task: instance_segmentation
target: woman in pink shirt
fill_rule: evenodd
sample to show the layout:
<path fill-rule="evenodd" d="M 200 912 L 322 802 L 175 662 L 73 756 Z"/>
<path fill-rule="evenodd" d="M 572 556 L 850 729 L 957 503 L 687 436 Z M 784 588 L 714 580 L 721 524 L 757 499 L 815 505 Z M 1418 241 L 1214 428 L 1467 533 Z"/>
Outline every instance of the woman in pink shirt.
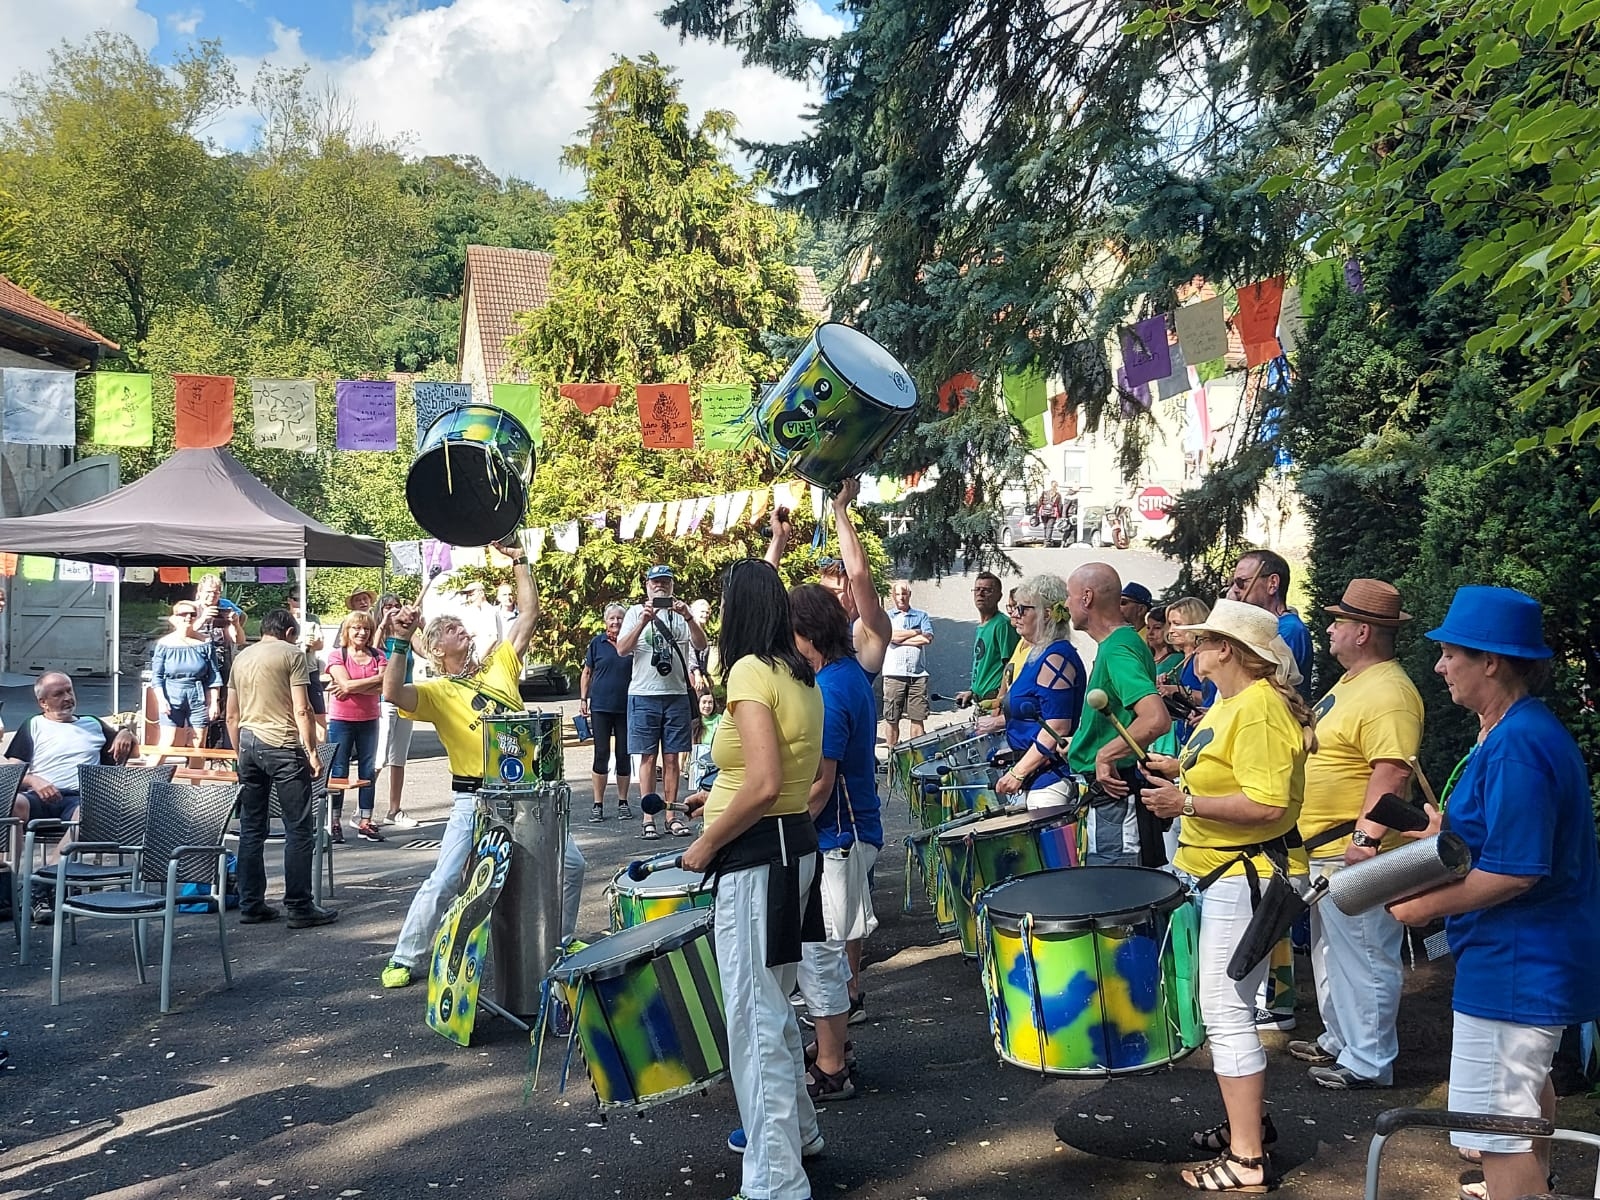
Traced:
<path fill-rule="evenodd" d="M 336 750 L 331 773 L 336 780 L 355 774 L 365 782 L 358 792 L 359 838 L 377 843 L 384 840 L 373 821 L 375 794 L 374 780 L 376 751 L 380 721 L 380 689 L 386 658 L 374 649 L 375 621 L 369 612 L 350 612 L 342 622 L 334 649 L 328 654 L 328 735 Z M 331 836 L 334 842 L 344 842 L 341 819 L 344 792 L 332 792 Z"/>

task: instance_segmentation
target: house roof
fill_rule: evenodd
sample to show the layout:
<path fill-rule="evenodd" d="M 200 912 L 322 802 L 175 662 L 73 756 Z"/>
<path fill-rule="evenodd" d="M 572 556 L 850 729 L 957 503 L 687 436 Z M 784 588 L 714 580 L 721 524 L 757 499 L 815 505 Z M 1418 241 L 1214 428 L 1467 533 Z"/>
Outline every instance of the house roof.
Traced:
<path fill-rule="evenodd" d="M 4 275 L 0 275 L 0 342 L 23 352 L 43 357 L 54 351 L 63 351 L 72 365 L 88 365 L 103 349 L 118 350 L 118 345 L 83 322 L 64 313 L 39 299 Z"/>
<path fill-rule="evenodd" d="M 794 268 L 798 277 L 798 296 L 799 306 L 803 312 L 821 322 L 829 320 L 831 307 L 825 296 L 820 282 L 813 268 L 802 265 Z"/>
<path fill-rule="evenodd" d="M 517 315 L 545 307 L 549 301 L 553 255 L 543 251 L 475 245 L 468 245 L 466 253 L 466 265 L 463 286 L 463 315 L 469 294 L 475 304 L 487 378 L 491 382 L 500 380 L 508 356 L 507 341 L 519 331 Z M 464 361 L 466 323 L 463 319 L 462 346 L 458 361 Z"/>

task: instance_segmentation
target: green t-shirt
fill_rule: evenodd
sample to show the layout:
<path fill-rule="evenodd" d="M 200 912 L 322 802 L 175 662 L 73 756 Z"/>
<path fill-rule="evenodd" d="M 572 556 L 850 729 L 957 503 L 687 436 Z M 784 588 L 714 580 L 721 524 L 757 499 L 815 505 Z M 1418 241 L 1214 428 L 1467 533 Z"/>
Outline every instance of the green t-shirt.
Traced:
<path fill-rule="evenodd" d="M 1155 664 L 1155 669 L 1157 677 L 1170 673 L 1174 675 L 1180 670 L 1183 662 L 1183 652 L 1174 651 Z M 1176 678 L 1172 681 L 1176 683 Z"/>
<path fill-rule="evenodd" d="M 1084 704 L 1082 721 L 1072 739 L 1069 751 L 1069 763 L 1075 771 L 1092 775 L 1097 751 L 1108 742 L 1119 736 L 1107 713 L 1113 713 L 1126 727 L 1133 719 L 1133 707 L 1141 699 L 1156 694 L 1154 657 L 1142 636 L 1130 626 L 1120 626 L 1100 642 L 1088 683 L 1088 690 L 1099 688 L 1107 693 L 1109 704 L 1105 713 Z M 1121 762 L 1133 762 L 1131 752 Z"/>
<path fill-rule="evenodd" d="M 1009 618 L 1002 613 L 998 613 L 978 627 L 975 635 L 971 679 L 971 689 L 976 699 L 990 699 L 998 692 L 1004 667 L 1021 639 Z"/>

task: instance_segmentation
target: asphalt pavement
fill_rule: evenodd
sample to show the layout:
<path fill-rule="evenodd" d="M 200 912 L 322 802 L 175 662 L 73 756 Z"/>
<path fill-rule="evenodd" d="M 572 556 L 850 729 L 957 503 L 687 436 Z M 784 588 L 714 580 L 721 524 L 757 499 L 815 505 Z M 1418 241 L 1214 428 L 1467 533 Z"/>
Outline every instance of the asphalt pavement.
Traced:
<path fill-rule="evenodd" d="M 32 965 L 19 966 L 15 945 L 0 932 L 0 1025 L 11 1063 L 0 1075 L 0 1197 L 254 1198 L 459 1195 L 560 1200 L 661 1197 L 724 1199 L 739 1189 L 738 1159 L 723 1144 L 739 1117 L 727 1083 L 638 1115 L 601 1116 L 577 1056 L 561 1089 L 565 1043 L 547 1039 L 536 1072 L 527 1035 L 497 1018 L 482 1018 L 473 1047 L 457 1048 L 425 1027 L 423 987 L 384 992 L 377 979 L 412 893 L 431 867 L 449 804 L 446 768 L 432 732 L 418 730 L 405 805 L 424 825 L 375 845 L 352 841 L 335 852 L 337 924 L 312 931 L 228 923 L 234 986 L 225 987 L 212 921 L 185 918 L 175 952 L 173 1012 L 159 1015 L 156 981 L 137 983 L 127 928 L 84 922 L 65 954 L 62 1006 L 50 1006 L 49 930 L 34 931 Z M 880 927 L 866 950 L 867 1024 L 852 1028 L 862 1095 L 822 1109 L 826 1153 L 807 1163 L 814 1196 L 992 1199 L 1084 1194 L 1126 1200 L 1183 1193 L 1175 1175 L 1189 1132 L 1223 1119 L 1205 1049 L 1152 1074 L 1107 1079 L 1044 1077 L 999 1062 L 992 1045 L 977 968 L 937 934 L 925 902 L 904 911 L 906 807 L 885 801 L 886 848 L 876 874 Z M 1287 1039 L 1316 1033 L 1308 969 L 1300 959 L 1300 1030 L 1270 1036 L 1269 1103 L 1282 1139 L 1273 1160 L 1288 1195 L 1358 1197 L 1374 1114 L 1390 1106 L 1443 1105 L 1448 1064 L 1450 964 L 1419 962 L 1407 972 L 1396 1088 L 1339 1093 L 1318 1089 L 1283 1049 Z M 639 841 L 635 824 L 587 824 L 589 748 L 567 747 L 577 838 L 589 861 L 580 930 L 604 928 L 606 882 L 631 859 L 671 844 Z M 1453 1197 L 1462 1166 L 1439 1135 L 1413 1134 L 1385 1158 L 1384 1197 Z M 913 602 L 936 615 L 935 688 L 954 691 L 970 648 L 970 579 L 917 584 Z M 1025 570 L 1117 557 L 1155 588 L 1159 562 L 1086 550 L 1020 551 Z M 1564 1100 L 1563 1124 L 1597 1129 L 1593 1100 Z M 1557 1171 L 1580 1182 L 1593 1164 L 1558 1150 Z"/>

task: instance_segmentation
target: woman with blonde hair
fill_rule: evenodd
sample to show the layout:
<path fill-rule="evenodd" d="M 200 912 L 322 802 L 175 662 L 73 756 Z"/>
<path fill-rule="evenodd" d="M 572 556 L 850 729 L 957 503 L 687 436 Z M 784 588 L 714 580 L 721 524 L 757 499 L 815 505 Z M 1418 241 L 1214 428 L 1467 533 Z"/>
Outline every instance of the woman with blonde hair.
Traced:
<path fill-rule="evenodd" d="M 995 784 L 996 795 L 1008 797 L 1021 794 L 1029 809 L 1055 808 L 1075 802 L 1076 791 L 1064 753 L 1081 716 L 1087 672 L 1070 640 L 1071 624 L 1067 611 L 1065 582 L 1056 575 L 1043 574 L 1029 578 L 1017 587 L 1011 609 L 1011 620 L 1028 651 L 1001 700 L 1001 714 L 980 719 L 977 726 L 979 733 L 1004 730 L 1015 760 Z"/>
<path fill-rule="evenodd" d="M 1211 611 L 1204 601 L 1194 596 L 1186 596 L 1167 605 L 1168 643 L 1183 656 L 1176 670 L 1158 677 L 1158 689 L 1163 697 L 1178 696 L 1196 711 L 1188 717 L 1174 719 L 1178 747 L 1182 747 L 1206 710 L 1216 699 L 1216 686 L 1209 681 L 1201 679 L 1195 668 L 1196 635 L 1183 627 L 1199 626 L 1207 620 Z"/>
<path fill-rule="evenodd" d="M 364 782 L 358 792 L 358 838 L 378 843 L 384 840 L 374 821 L 376 754 L 380 722 L 380 695 L 386 657 L 373 648 L 377 623 L 369 611 L 350 611 L 340 625 L 334 649 L 328 654 L 329 695 L 329 741 L 336 747 L 331 776 L 342 780 L 354 774 Z M 332 792 L 331 836 L 336 843 L 344 841 L 341 819 L 344 792 Z"/>
<path fill-rule="evenodd" d="M 162 747 L 194 744 L 198 734 L 221 713 L 221 676 L 207 640 L 196 633 L 200 609 L 194 600 L 184 600 L 173 605 L 169 618 L 171 632 L 154 643 L 151 660 L 151 687 L 155 695 L 159 722 L 158 744 Z"/>
<path fill-rule="evenodd" d="M 1179 629 L 1194 636 L 1197 675 L 1216 685 L 1218 698 L 1188 740 L 1178 759 L 1153 755 L 1146 769 L 1167 778 L 1142 790 L 1142 803 L 1159 818 L 1182 817 L 1182 832 L 1174 867 L 1194 879 L 1201 898 L 1198 968 L 1199 1000 L 1228 1121 L 1193 1136 L 1193 1147 L 1221 1152 L 1216 1159 L 1182 1173 L 1183 1183 L 1195 1190 L 1265 1192 L 1272 1183 L 1265 1145 L 1277 1137 L 1264 1115 L 1266 1057 L 1256 1023 L 1256 996 L 1270 966 L 1265 958 L 1242 980 L 1231 980 L 1226 968 L 1250 921 L 1262 878 L 1288 870 L 1288 834 L 1294 832 L 1302 801 L 1306 755 L 1315 749 L 1314 716 L 1294 686 L 1300 681 L 1292 651 L 1278 634 L 1276 617 L 1257 606 L 1221 599 L 1204 622 Z"/>

